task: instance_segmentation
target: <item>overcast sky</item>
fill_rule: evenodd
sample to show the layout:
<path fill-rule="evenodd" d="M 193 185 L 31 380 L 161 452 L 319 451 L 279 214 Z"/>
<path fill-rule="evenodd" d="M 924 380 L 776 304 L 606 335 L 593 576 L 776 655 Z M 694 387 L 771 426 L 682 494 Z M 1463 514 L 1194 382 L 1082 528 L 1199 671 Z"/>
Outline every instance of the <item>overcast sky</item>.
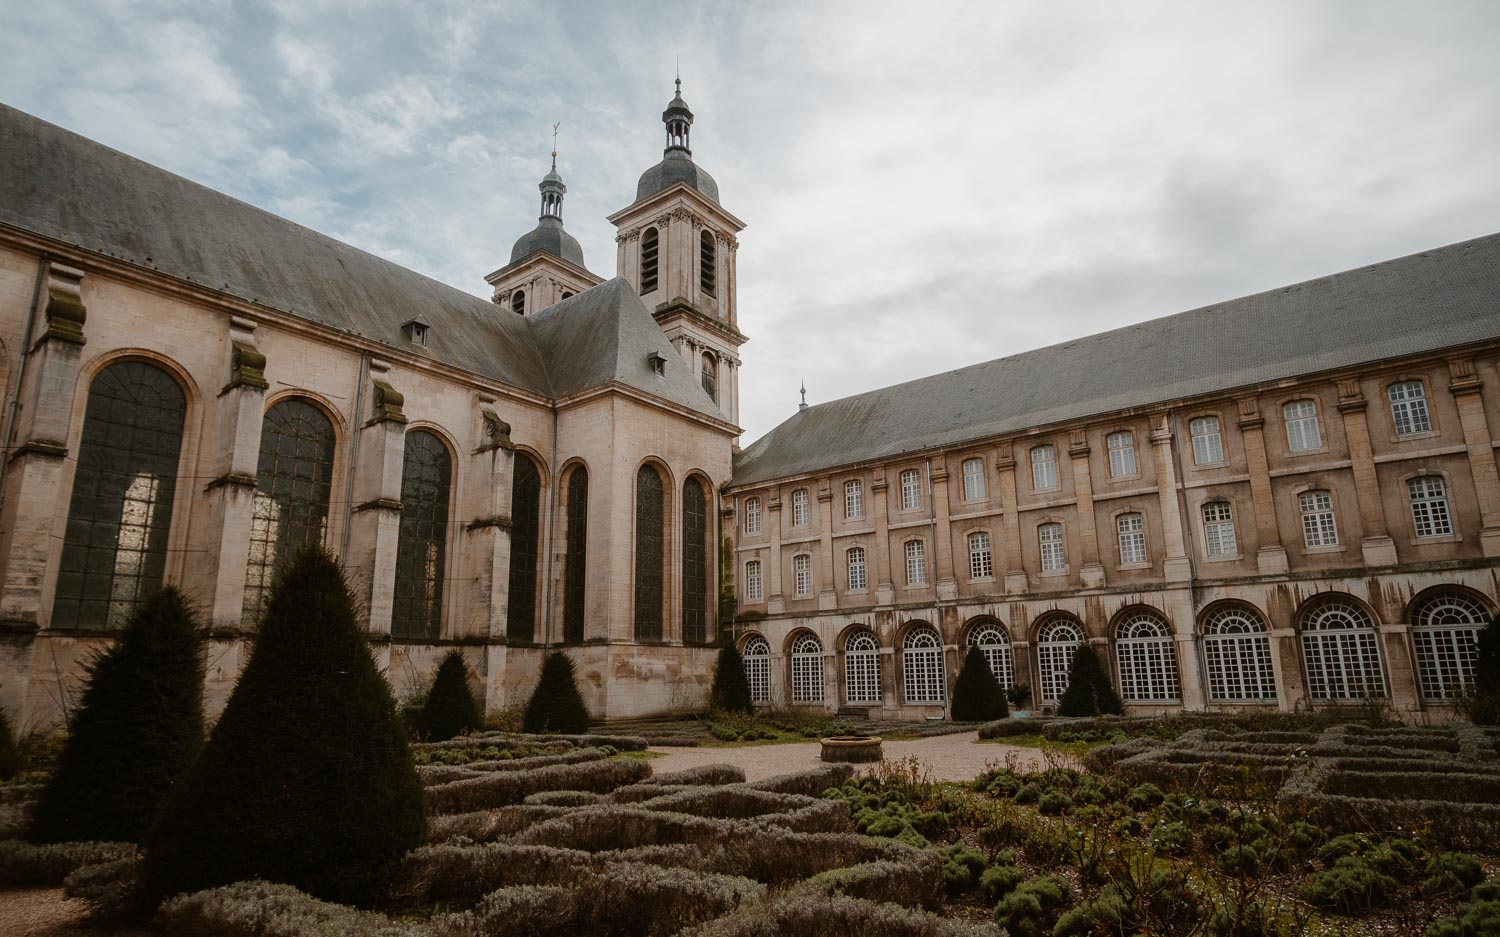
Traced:
<path fill-rule="evenodd" d="M 0 100 L 479 295 L 516 238 L 534 225 L 553 121 L 562 121 L 559 167 L 569 186 L 563 217 L 596 274 L 614 276 L 615 243 L 605 216 L 631 203 L 639 173 L 660 159 L 675 59 L 680 56 L 684 95 L 695 111 L 694 157 L 718 179 L 724 206 L 747 222 L 739 250 L 743 421 L 747 443 L 793 413 L 803 378 L 813 403 L 1500 230 L 1500 2 L 1476 2 L 1074 3 L 515 3 L 286 0 L 280 3 L 51 1 L 9 4 L 0 36 Z"/>

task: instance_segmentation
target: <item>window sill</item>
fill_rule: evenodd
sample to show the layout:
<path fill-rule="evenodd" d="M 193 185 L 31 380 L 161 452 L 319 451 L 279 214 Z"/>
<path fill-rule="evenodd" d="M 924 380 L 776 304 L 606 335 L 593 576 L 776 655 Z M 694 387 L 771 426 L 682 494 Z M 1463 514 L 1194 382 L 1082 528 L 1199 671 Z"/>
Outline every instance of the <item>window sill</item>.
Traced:
<path fill-rule="evenodd" d="M 1130 571 L 1151 569 L 1152 564 L 1148 562 L 1141 562 L 1137 563 L 1120 564 L 1115 568 L 1119 571 Z"/>
<path fill-rule="evenodd" d="M 1288 458 L 1298 458 L 1326 454 L 1330 451 L 1326 445 L 1320 448 L 1301 450 L 1294 450 L 1288 449 Z"/>
<path fill-rule="evenodd" d="M 1224 563 L 1240 561 L 1244 558 L 1243 554 L 1236 554 L 1230 555 L 1206 555 L 1203 562 L 1208 563 Z"/>
<path fill-rule="evenodd" d="M 1390 441 L 1395 444 L 1434 438 L 1440 436 L 1439 432 L 1435 430 L 1430 430 L 1421 432 L 1406 434 L 1396 434 L 1392 436 Z"/>
<path fill-rule="evenodd" d="M 970 578 L 969 582 L 974 583 L 994 583 L 996 580 L 994 576 L 990 575 L 991 576 L 973 577 Z"/>
<path fill-rule="evenodd" d="M 1064 578 L 1068 576 L 1069 570 L 1065 568 L 1061 570 L 1045 571 L 1038 573 L 1039 578 Z"/>
<path fill-rule="evenodd" d="M 1192 466 L 1193 470 L 1210 470 L 1226 468 L 1229 464 L 1227 460 L 1220 460 L 1215 462 L 1199 463 L 1194 462 Z"/>
<path fill-rule="evenodd" d="M 910 583 L 903 586 L 901 588 L 903 592 L 918 591 L 924 591 L 930 588 L 929 584 L 925 582 L 919 582 L 915 583 Z"/>
<path fill-rule="evenodd" d="M 1304 554 L 1309 555 L 1335 553 L 1343 552 L 1346 548 L 1341 544 L 1328 545 L 1313 547 L 1304 547 Z"/>
<path fill-rule="evenodd" d="M 845 595 L 867 595 L 869 592 L 868 588 L 860 588 L 858 589 L 849 589 L 845 590 Z"/>
<path fill-rule="evenodd" d="M 1111 484 L 1136 481 L 1141 479 L 1142 475 L 1138 472 L 1130 475 L 1108 476 L 1105 480 L 1105 484 Z"/>
<path fill-rule="evenodd" d="M 1427 537 L 1417 536 L 1409 541 L 1410 546 L 1419 546 L 1427 544 L 1450 543 L 1462 542 L 1463 538 L 1461 534 L 1456 533 L 1452 534 L 1442 535 Z"/>

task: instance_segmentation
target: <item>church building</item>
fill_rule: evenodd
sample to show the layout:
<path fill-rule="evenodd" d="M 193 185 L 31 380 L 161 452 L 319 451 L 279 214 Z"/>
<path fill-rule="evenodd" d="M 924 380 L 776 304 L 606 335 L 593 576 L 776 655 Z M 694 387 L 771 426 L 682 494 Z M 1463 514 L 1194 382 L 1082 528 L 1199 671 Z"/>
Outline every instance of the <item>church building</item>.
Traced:
<path fill-rule="evenodd" d="M 302 544 L 321 543 L 344 563 L 379 661 L 399 695 L 422 688 L 450 648 L 463 651 L 491 711 L 524 703 L 549 648 L 569 653 L 594 716 L 618 718 L 702 709 L 721 637 L 739 643 L 758 702 L 888 718 L 943 718 L 963 652 L 978 646 L 1003 684 L 1029 689 L 1032 709 L 1055 706 L 1075 647 L 1095 646 L 1133 713 L 1381 704 L 1414 721 L 1449 719 L 1475 662 L 1474 638 L 1500 597 L 1500 234 L 801 409 L 764 437 L 739 449 L 738 220 L 689 147 L 693 117 L 679 84 L 663 115 L 667 146 L 617 213 L 613 278 L 592 270 L 562 216 L 567 189 L 555 162 L 539 184 L 539 218 L 486 280 L 488 302 L 0 104 L 0 706 L 22 728 L 53 722 L 75 703 L 86 663 L 154 587 L 175 583 L 197 603 L 211 632 L 207 690 L 211 711 L 228 698 L 278 568 Z"/>

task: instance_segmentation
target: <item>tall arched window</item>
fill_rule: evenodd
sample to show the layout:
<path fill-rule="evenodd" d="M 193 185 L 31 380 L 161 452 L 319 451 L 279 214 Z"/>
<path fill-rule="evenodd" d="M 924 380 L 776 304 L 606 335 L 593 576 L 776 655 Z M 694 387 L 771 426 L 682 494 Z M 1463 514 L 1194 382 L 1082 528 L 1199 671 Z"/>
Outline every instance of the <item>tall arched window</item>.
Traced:
<path fill-rule="evenodd" d="M 1423 697 L 1429 700 L 1448 700 L 1462 696 L 1472 685 L 1478 653 L 1477 644 L 1479 633 L 1489 620 L 1488 611 L 1476 600 L 1459 592 L 1442 592 L 1424 599 L 1416 606 L 1411 616 L 1412 638 L 1415 647 L 1418 675 Z"/>
<path fill-rule="evenodd" d="M 179 384 L 162 369 L 141 361 L 122 361 L 104 368 L 90 386 L 53 607 L 52 627 L 120 627 L 138 601 L 162 584 L 185 412 L 185 397 Z"/>
<path fill-rule="evenodd" d="M 803 633 L 793 641 L 791 657 L 792 681 L 792 700 L 797 703 L 820 702 L 824 699 L 824 680 L 821 642 L 812 633 Z"/>
<path fill-rule="evenodd" d="M 1336 597 L 1320 603 L 1303 614 L 1301 639 L 1310 697 L 1315 700 L 1353 700 L 1386 696 L 1383 668 L 1374 622 L 1367 613 L 1351 600 Z"/>
<path fill-rule="evenodd" d="M 941 641 L 937 633 L 930 626 L 921 625 L 909 630 L 903 643 L 903 679 L 906 701 L 910 703 L 941 703 L 945 697 L 945 683 Z"/>
<path fill-rule="evenodd" d="M 665 538 L 664 533 L 664 490 L 661 476 L 653 466 L 643 465 L 638 472 L 636 486 L 635 526 L 634 632 L 637 640 L 661 640 L 663 631 Z"/>
<path fill-rule="evenodd" d="M 437 638 L 440 632 L 452 460 L 446 445 L 433 433 L 414 429 L 405 436 L 402 483 L 402 504 L 397 551 L 392 622 L 392 636 L 411 638 Z"/>
<path fill-rule="evenodd" d="M 511 307 L 513 312 L 517 314 L 524 315 L 526 310 L 526 298 L 524 290 L 516 290 L 511 297 Z"/>
<path fill-rule="evenodd" d="M 640 291 L 642 295 L 656 291 L 658 283 L 658 262 L 659 246 L 658 231 L 654 226 L 646 229 L 642 234 L 640 242 Z"/>
<path fill-rule="evenodd" d="M 701 382 L 704 389 L 714 401 L 718 403 L 718 372 L 717 361 L 711 353 L 705 352 L 701 358 Z"/>
<path fill-rule="evenodd" d="M 707 511 L 707 498 L 704 486 L 697 477 L 687 479 L 683 489 L 682 599 L 683 621 L 683 641 L 687 643 L 701 643 L 707 641 L 708 574 Z"/>
<path fill-rule="evenodd" d="M 988 621 L 977 625 L 971 631 L 968 644 L 972 647 L 977 647 L 981 650 L 992 673 L 1003 688 L 1010 689 L 1014 684 L 1014 673 L 1012 649 L 1007 634 L 997 622 Z"/>
<path fill-rule="evenodd" d="M 323 542 L 331 495 L 335 436 L 331 422 L 320 409 L 305 399 L 291 398 L 275 404 L 265 415 L 262 431 L 243 608 L 246 623 L 253 623 L 260 613 L 275 576 L 299 546 Z"/>
<path fill-rule="evenodd" d="M 877 703 L 882 699 L 880 682 L 878 644 L 874 635 L 865 629 L 853 633 L 846 640 L 844 659 L 845 681 L 845 698 L 848 703 Z"/>
<path fill-rule="evenodd" d="M 563 634 L 565 642 L 582 642 L 585 635 L 585 607 L 587 572 L 588 470 L 580 464 L 570 473 L 567 489 L 567 524 L 563 598 Z"/>
<path fill-rule="evenodd" d="M 541 475 L 536 463 L 526 455 L 516 452 L 514 462 L 511 511 L 512 522 L 508 596 L 507 637 L 513 641 L 535 641 L 541 513 Z"/>
<path fill-rule="evenodd" d="M 742 654 L 752 701 L 758 703 L 766 703 L 770 701 L 770 651 L 768 642 L 761 635 L 752 635 L 746 640 Z"/>
<path fill-rule="evenodd" d="M 1277 700 L 1277 692 L 1267 626 L 1259 614 L 1247 606 L 1225 606 L 1211 614 L 1204 624 L 1203 647 L 1208 679 L 1210 700 L 1217 702 L 1264 702 Z"/>
<path fill-rule="evenodd" d="M 1037 638 L 1039 701 L 1057 703 L 1067 688 L 1069 670 L 1074 653 L 1085 637 L 1079 624 L 1070 618 L 1058 617 L 1048 621 L 1039 628 Z"/>
<path fill-rule="evenodd" d="M 1116 633 L 1116 647 L 1119 665 L 1119 678 L 1122 700 L 1129 702 L 1178 702 L 1181 696 L 1174 642 L 1168 623 L 1152 611 L 1140 610 L 1131 614 L 1118 625 Z"/>
<path fill-rule="evenodd" d="M 715 294 L 716 286 L 716 247 L 714 235 L 711 231 L 705 229 L 700 235 L 700 288 L 703 293 L 711 296 Z"/>

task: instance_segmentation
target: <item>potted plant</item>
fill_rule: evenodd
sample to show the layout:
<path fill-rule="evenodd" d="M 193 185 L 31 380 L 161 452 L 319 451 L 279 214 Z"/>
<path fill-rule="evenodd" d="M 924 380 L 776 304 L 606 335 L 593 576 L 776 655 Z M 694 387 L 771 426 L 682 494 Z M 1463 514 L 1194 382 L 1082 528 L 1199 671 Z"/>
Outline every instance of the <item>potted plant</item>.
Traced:
<path fill-rule="evenodd" d="M 1012 710 L 1012 718 L 1028 718 L 1032 714 L 1028 708 L 1032 698 L 1032 692 L 1029 686 L 1022 684 L 1018 684 L 1007 690 L 1007 697 Z"/>

